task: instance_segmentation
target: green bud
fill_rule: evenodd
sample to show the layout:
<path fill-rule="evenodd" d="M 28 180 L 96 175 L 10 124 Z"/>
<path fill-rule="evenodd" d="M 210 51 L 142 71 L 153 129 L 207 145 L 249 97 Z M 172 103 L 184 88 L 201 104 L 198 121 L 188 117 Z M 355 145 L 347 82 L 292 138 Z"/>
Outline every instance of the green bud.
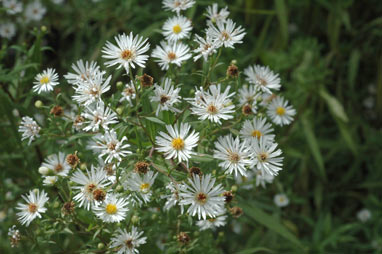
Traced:
<path fill-rule="evenodd" d="M 86 170 L 87 166 L 86 163 L 81 163 L 80 168 L 82 170 Z"/>
<path fill-rule="evenodd" d="M 231 64 L 237 65 L 235 64 L 237 64 L 237 60 L 235 59 L 234 58 L 231 62 Z"/>
<path fill-rule="evenodd" d="M 131 221 L 133 224 L 137 224 L 140 220 L 140 219 L 137 215 L 133 215 L 131 219 Z"/>
<path fill-rule="evenodd" d="M 120 106 L 116 109 L 117 114 L 120 115 L 123 113 L 123 108 L 124 107 Z"/>
<path fill-rule="evenodd" d="M 220 238 L 223 238 L 224 236 L 224 232 L 222 231 L 221 230 L 218 234 L 219 239 Z"/>
<path fill-rule="evenodd" d="M 122 192 L 123 191 L 123 187 L 120 185 L 119 184 L 116 188 L 117 193 L 118 192 Z"/>
<path fill-rule="evenodd" d="M 60 207 L 60 202 L 56 201 L 53 203 L 53 208 L 57 208 Z"/>
<path fill-rule="evenodd" d="M 41 30 L 42 32 L 46 32 L 47 31 L 47 27 L 45 26 L 41 26 Z"/>
<path fill-rule="evenodd" d="M 35 107 L 38 108 L 40 108 L 45 105 L 43 103 L 41 100 L 37 100 L 35 103 Z"/>
<path fill-rule="evenodd" d="M 122 89 L 123 85 L 123 82 L 119 81 L 116 83 L 116 85 L 118 89 Z"/>
<path fill-rule="evenodd" d="M 239 189 L 238 188 L 237 185 L 233 185 L 231 188 L 232 191 L 235 192 Z"/>
<path fill-rule="evenodd" d="M 155 214 L 152 214 L 151 218 L 152 220 L 156 220 L 157 216 L 157 214 L 153 213 Z"/>
<path fill-rule="evenodd" d="M 98 243 L 97 247 L 98 249 L 102 249 L 106 246 L 102 243 Z"/>
<path fill-rule="evenodd" d="M 218 171 L 214 170 L 212 172 L 213 175 L 216 175 L 216 172 Z"/>
<path fill-rule="evenodd" d="M 263 113 L 259 113 L 261 112 L 257 113 L 258 118 L 259 117 L 263 117 Z"/>

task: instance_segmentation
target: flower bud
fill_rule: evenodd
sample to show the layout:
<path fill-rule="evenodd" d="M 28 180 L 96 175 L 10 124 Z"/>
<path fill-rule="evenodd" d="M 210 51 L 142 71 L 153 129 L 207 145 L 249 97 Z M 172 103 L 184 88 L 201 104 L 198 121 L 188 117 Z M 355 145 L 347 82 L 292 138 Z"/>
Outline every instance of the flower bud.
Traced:
<path fill-rule="evenodd" d="M 151 87 L 153 85 L 153 81 L 154 79 L 150 76 L 146 74 L 143 74 L 143 75 L 139 77 L 139 79 L 141 83 L 142 86 L 148 88 L 146 87 Z"/>
<path fill-rule="evenodd" d="M 120 185 L 119 184 L 116 188 L 117 193 L 118 192 L 122 192 L 123 191 L 123 187 Z"/>
<path fill-rule="evenodd" d="M 97 247 L 98 249 L 102 249 L 106 246 L 102 243 L 98 243 Z"/>
<path fill-rule="evenodd" d="M 87 166 L 86 163 L 81 163 L 80 166 L 81 171 L 82 170 L 86 170 Z"/>
<path fill-rule="evenodd" d="M 45 26 L 41 26 L 41 30 L 42 32 L 46 32 L 47 31 L 47 27 Z"/>
<path fill-rule="evenodd" d="M 41 100 L 37 100 L 35 103 L 35 107 L 38 108 L 40 108 L 45 105 L 43 103 Z"/>
<path fill-rule="evenodd" d="M 237 185 L 232 185 L 231 190 L 232 192 L 236 192 L 238 189 Z"/>
<path fill-rule="evenodd" d="M 122 89 L 123 85 L 123 82 L 119 81 L 116 83 L 117 89 Z"/>
<path fill-rule="evenodd" d="M 131 221 L 134 225 L 135 224 L 139 223 L 140 219 L 139 216 L 135 215 L 133 215 L 131 219 Z"/>
<path fill-rule="evenodd" d="M 239 72 L 238 68 L 235 64 L 231 64 L 227 69 L 227 76 L 233 78 L 237 78 L 239 74 Z"/>
<path fill-rule="evenodd" d="M 43 166 L 38 169 L 38 170 L 41 175 L 47 175 L 48 174 L 50 170 L 46 167 Z"/>
<path fill-rule="evenodd" d="M 124 107 L 120 106 L 116 109 L 117 114 L 120 115 L 123 113 L 123 108 Z"/>

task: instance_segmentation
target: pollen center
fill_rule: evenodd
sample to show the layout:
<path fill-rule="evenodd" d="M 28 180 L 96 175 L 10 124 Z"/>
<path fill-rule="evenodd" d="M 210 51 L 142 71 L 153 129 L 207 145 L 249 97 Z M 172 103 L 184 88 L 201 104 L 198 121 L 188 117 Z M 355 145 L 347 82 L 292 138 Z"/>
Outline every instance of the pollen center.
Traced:
<path fill-rule="evenodd" d="M 172 52 L 169 52 L 168 55 L 169 60 L 172 61 L 170 60 L 175 60 L 176 56 L 176 54 Z"/>
<path fill-rule="evenodd" d="M 107 204 L 105 209 L 106 213 L 111 214 L 115 214 L 117 212 L 117 208 L 116 205 L 112 204 Z"/>
<path fill-rule="evenodd" d="M 207 195 L 201 192 L 202 193 L 197 194 L 196 198 L 199 203 L 201 204 L 205 204 L 207 201 Z"/>
<path fill-rule="evenodd" d="M 268 156 L 267 155 L 266 153 L 260 153 L 258 156 L 258 157 L 261 162 L 265 162 L 266 161 Z"/>
<path fill-rule="evenodd" d="M 257 80 L 257 82 L 259 85 L 266 86 L 267 84 L 266 80 L 260 77 L 261 76 L 256 76 Z"/>
<path fill-rule="evenodd" d="M 177 150 L 182 150 L 184 147 L 184 142 L 182 138 L 178 137 L 179 138 L 174 138 L 172 141 L 172 147 Z"/>
<path fill-rule="evenodd" d="M 122 59 L 127 60 L 131 59 L 133 55 L 133 53 L 129 50 L 125 50 L 121 52 L 121 55 Z"/>
<path fill-rule="evenodd" d="M 30 203 L 28 206 L 28 211 L 31 213 L 35 213 L 37 210 L 37 205 L 33 203 Z"/>
<path fill-rule="evenodd" d="M 126 88 L 125 90 L 124 88 L 124 92 L 126 96 L 129 96 L 135 93 L 134 89 L 130 88 Z"/>
<path fill-rule="evenodd" d="M 43 76 L 40 80 L 41 85 L 43 85 L 49 83 L 49 81 L 50 81 L 48 76 Z"/>
<path fill-rule="evenodd" d="M 263 135 L 262 134 L 259 130 L 253 130 L 251 134 L 253 136 L 251 137 L 256 137 L 257 139 L 261 139 L 259 138 Z"/>
<path fill-rule="evenodd" d="M 230 39 L 230 35 L 225 31 L 224 30 L 221 34 L 223 38 L 223 40 L 229 40 Z"/>
<path fill-rule="evenodd" d="M 213 105 L 209 105 L 207 109 L 208 113 L 212 114 L 216 114 L 218 111 L 218 109 Z"/>
<path fill-rule="evenodd" d="M 179 34 L 182 30 L 183 29 L 179 26 L 181 25 L 176 24 L 178 25 L 173 26 L 173 31 L 175 34 Z"/>
<path fill-rule="evenodd" d="M 125 245 L 130 249 L 134 248 L 133 247 L 133 240 L 131 239 L 129 239 L 125 241 Z"/>
<path fill-rule="evenodd" d="M 285 108 L 281 107 L 277 107 L 276 110 L 276 114 L 281 115 L 279 116 L 283 116 L 285 113 Z"/>
<path fill-rule="evenodd" d="M 55 172 L 59 173 L 60 172 L 63 170 L 63 166 L 61 164 L 57 164 L 54 169 L 55 171 Z"/>
<path fill-rule="evenodd" d="M 160 103 L 163 104 L 169 100 L 170 98 L 170 97 L 165 95 L 161 95 L 160 99 Z"/>
<path fill-rule="evenodd" d="M 88 193 L 92 193 L 93 191 L 97 186 L 95 184 L 91 183 L 92 184 L 89 184 L 85 187 L 87 188 L 85 188 Z"/>
<path fill-rule="evenodd" d="M 147 191 L 150 186 L 150 184 L 148 183 L 142 183 L 140 186 L 140 190 L 144 192 Z"/>
<path fill-rule="evenodd" d="M 236 163 L 240 160 L 240 156 L 236 153 L 231 153 L 229 156 L 229 160 L 234 163 Z"/>
<path fill-rule="evenodd" d="M 108 149 L 111 150 L 115 150 L 116 148 L 116 144 L 112 142 L 108 144 Z"/>

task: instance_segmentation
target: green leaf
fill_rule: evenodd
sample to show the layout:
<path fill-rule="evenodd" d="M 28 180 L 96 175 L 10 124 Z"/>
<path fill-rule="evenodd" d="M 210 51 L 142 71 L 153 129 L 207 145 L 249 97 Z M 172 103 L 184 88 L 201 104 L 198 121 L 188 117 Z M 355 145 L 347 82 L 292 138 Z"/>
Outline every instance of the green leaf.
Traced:
<path fill-rule="evenodd" d="M 162 125 L 166 125 L 166 123 L 159 119 L 154 117 L 143 117 L 146 119 L 152 122 L 157 123 Z"/>
<path fill-rule="evenodd" d="M 209 162 L 214 160 L 214 159 L 211 155 L 205 154 L 198 153 L 200 154 L 196 155 L 192 155 L 191 159 L 196 161 L 203 162 Z"/>
<path fill-rule="evenodd" d="M 326 92 L 324 88 L 321 88 L 319 92 L 320 96 L 325 100 L 332 114 L 336 117 L 340 119 L 345 122 L 348 122 L 348 118 L 345 112 L 341 103 L 333 96 Z"/>
<path fill-rule="evenodd" d="M 282 45 L 284 48 L 287 44 L 288 40 L 288 32 L 289 34 L 288 27 L 288 15 L 286 5 L 284 0 L 275 0 L 275 8 L 276 12 L 280 25 L 280 32 L 282 40 Z"/>
<path fill-rule="evenodd" d="M 354 49 L 351 54 L 350 56 L 348 70 L 348 82 L 351 89 L 353 90 L 355 83 L 359 67 L 360 59 L 361 55 L 359 50 L 358 49 Z"/>

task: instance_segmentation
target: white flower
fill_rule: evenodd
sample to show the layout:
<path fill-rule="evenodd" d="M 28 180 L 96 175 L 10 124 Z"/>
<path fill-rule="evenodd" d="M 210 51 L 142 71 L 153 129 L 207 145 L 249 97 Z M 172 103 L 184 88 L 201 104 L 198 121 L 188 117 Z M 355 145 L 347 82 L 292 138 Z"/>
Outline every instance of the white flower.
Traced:
<path fill-rule="evenodd" d="M 274 202 L 276 205 L 276 206 L 280 207 L 284 207 L 288 205 L 289 204 L 289 200 L 287 196 L 284 194 L 276 194 L 274 197 Z"/>
<path fill-rule="evenodd" d="M 104 82 L 103 73 L 99 72 L 97 72 L 93 78 L 83 82 L 77 84 L 75 88 L 75 95 L 72 96 L 73 100 L 77 102 L 86 106 L 86 105 L 90 105 L 91 103 L 101 101 L 101 95 L 106 92 L 110 90 L 110 86 L 109 84 L 111 79 L 110 75 Z"/>
<path fill-rule="evenodd" d="M 54 86 L 58 85 L 59 84 L 58 79 L 58 75 L 53 68 L 48 68 L 41 73 L 36 76 L 35 79 L 36 81 L 34 82 L 33 91 L 39 93 L 39 94 L 42 92 L 52 91 Z"/>
<path fill-rule="evenodd" d="M 39 132 L 41 129 L 37 123 L 37 122 L 33 120 L 33 118 L 26 116 L 25 115 L 22 119 L 20 126 L 18 131 L 22 133 L 22 140 L 27 139 L 29 138 L 28 145 L 32 144 L 31 143 L 35 138 L 36 137 L 40 137 Z"/>
<path fill-rule="evenodd" d="M 132 201 L 134 205 L 137 203 L 140 205 L 142 205 L 142 199 L 144 203 L 148 203 L 150 200 L 152 194 L 151 189 L 151 188 L 154 183 L 156 176 L 157 178 L 157 173 L 153 174 L 155 173 L 153 171 L 149 171 L 142 177 L 139 173 L 133 172 L 128 173 L 126 179 L 123 183 L 124 188 L 126 189 L 134 192 L 132 197 L 133 197 Z"/>
<path fill-rule="evenodd" d="M 46 9 L 38 0 L 31 3 L 30 3 L 26 6 L 25 15 L 26 19 L 29 21 L 38 21 L 42 19 L 46 12 Z"/>
<path fill-rule="evenodd" d="M 103 158 L 106 154 L 105 163 L 111 163 L 114 158 L 121 162 L 122 158 L 122 157 L 126 157 L 126 155 L 131 153 L 132 152 L 125 150 L 131 145 L 127 144 L 123 144 L 124 141 L 127 141 L 127 137 L 125 136 L 119 141 L 116 133 L 113 129 L 109 131 L 106 131 L 104 135 L 94 137 L 94 140 L 96 144 L 91 148 L 93 148 L 97 150 L 101 150 L 100 152 L 99 158 Z"/>
<path fill-rule="evenodd" d="M 371 214 L 370 210 L 369 210 L 365 208 L 364 208 L 358 212 L 357 213 L 357 217 L 360 221 L 364 223 L 369 220 L 370 220 L 371 216 Z"/>
<path fill-rule="evenodd" d="M 16 225 L 13 225 L 13 226 L 9 228 L 8 233 L 8 235 L 10 239 L 10 243 L 12 248 L 16 247 L 21 239 L 21 236 L 19 231 L 16 227 Z"/>
<path fill-rule="evenodd" d="M 268 116 L 269 116 L 274 123 L 278 125 L 287 125 L 291 123 L 293 119 L 293 116 L 296 114 L 296 110 L 290 105 L 288 105 L 288 101 L 281 97 L 277 97 L 272 100 L 268 106 L 267 111 Z"/>
<path fill-rule="evenodd" d="M 253 163 L 250 157 L 251 154 L 246 142 L 241 143 L 239 137 L 233 138 L 231 134 L 230 134 L 223 137 L 219 137 L 217 142 L 215 142 L 215 148 L 213 157 L 224 161 L 219 163 L 219 166 L 223 168 L 226 174 L 232 174 L 234 173 L 236 177 L 239 172 L 242 176 L 246 176 L 246 167 Z"/>
<path fill-rule="evenodd" d="M 130 67 L 134 69 L 136 64 L 140 67 L 144 68 L 146 62 L 149 57 L 148 55 L 143 55 L 149 50 L 150 44 L 146 41 L 149 39 L 145 39 L 137 34 L 134 38 L 132 31 L 129 35 L 122 34 L 115 36 L 115 40 L 118 46 L 114 45 L 108 41 L 102 51 L 104 54 L 102 57 L 110 60 L 105 63 L 108 67 L 118 65 L 117 69 L 123 66 L 128 74 Z"/>
<path fill-rule="evenodd" d="M 267 182 L 268 183 L 272 183 L 274 179 L 274 175 L 270 174 L 268 174 L 265 172 L 261 173 L 263 172 L 261 170 L 257 170 L 256 173 L 256 186 L 257 186 L 261 185 L 264 189 Z"/>
<path fill-rule="evenodd" d="M 163 7 L 165 10 L 169 10 L 175 12 L 179 15 L 180 11 L 186 10 L 187 9 L 193 6 L 195 2 L 194 0 L 163 0 Z"/>
<path fill-rule="evenodd" d="M 82 129 L 85 131 L 91 131 L 95 132 L 99 131 L 100 127 L 101 127 L 106 130 L 110 129 L 109 128 L 108 125 L 116 123 L 118 123 L 117 117 L 116 113 L 106 106 L 104 104 L 101 100 L 99 103 L 93 104 L 89 106 L 86 106 L 86 108 L 85 112 L 81 114 L 81 116 L 89 120 L 83 123 L 88 125 Z"/>
<path fill-rule="evenodd" d="M 10 40 L 11 39 L 15 36 L 16 32 L 16 28 L 15 24 L 10 22 L 5 22 L 7 23 L 0 24 L 0 37 L 5 38 Z"/>
<path fill-rule="evenodd" d="M 115 233 L 111 239 L 111 243 L 110 248 L 114 249 L 115 248 L 119 250 L 115 253 L 122 254 L 135 254 L 139 253 L 139 252 L 137 248 L 141 245 L 146 243 L 146 241 L 147 237 L 140 237 L 142 236 L 144 232 L 143 231 L 139 232 L 138 231 L 136 227 L 132 226 L 132 228 L 131 232 L 127 232 L 126 229 L 122 230 L 119 228 L 116 233 Z"/>
<path fill-rule="evenodd" d="M 135 99 L 136 95 L 135 87 L 133 81 L 130 81 L 130 84 L 126 84 L 124 89 L 121 94 L 122 96 L 119 102 L 127 101 L 131 107 L 133 105 L 132 102 L 133 99 Z"/>
<path fill-rule="evenodd" d="M 261 137 L 267 142 L 272 142 L 274 139 L 275 135 L 273 133 L 272 135 L 273 129 L 271 124 L 266 122 L 266 118 L 258 117 L 260 118 L 256 117 L 251 121 L 246 119 L 241 130 L 240 131 L 241 136 L 250 143 L 255 140 L 257 139 L 258 141 Z"/>
<path fill-rule="evenodd" d="M 77 170 L 73 175 L 70 180 L 74 182 L 80 186 L 71 187 L 75 190 L 80 191 L 72 198 L 79 203 L 79 207 L 85 206 L 83 207 L 88 211 L 96 202 L 93 195 L 93 191 L 99 190 L 103 191 L 110 183 L 107 178 L 107 172 L 101 168 L 96 168 L 93 166 L 91 166 L 91 170 L 86 170 L 86 176 L 81 170 Z"/>
<path fill-rule="evenodd" d="M 12 15 L 15 14 L 22 12 L 22 6 L 23 8 L 22 2 L 20 2 L 17 0 L 3 0 L 3 7 L 8 10 L 6 10 L 7 13 Z"/>
<path fill-rule="evenodd" d="M 163 208 L 166 211 L 170 210 L 172 207 L 179 203 L 180 198 L 178 190 L 183 189 L 186 187 L 182 184 L 178 184 L 177 188 L 172 181 L 166 185 L 166 189 L 170 191 L 170 194 L 164 195 L 161 196 L 162 199 L 167 199 Z M 184 211 L 184 206 L 182 205 L 180 205 L 181 209 L 181 213 L 185 212 Z"/>
<path fill-rule="evenodd" d="M 163 30 L 163 34 L 166 38 L 166 40 L 171 41 L 175 41 L 173 42 L 189 37 L 189 34 L 192 29 L 191 22 L 190 20 L 183 16 L 175 16 L 173 17 L 168 19 L 164 24 L 162 28 Z"/>
<path fill-rule="evenodd" d="M 233 45 L 237 43 L 242 43 L 242 40 L 246 34 L 241 26 L 235 28 L 235 24 L 231 19 L 227 19 L 227 21 L 225 22 L 218 22 L 216 23 L 217 27 L 215 25 L 211 24 L 208 29 L 206 33 L 210 36 L 215 40 L 216 40 L 217 46 L 217 47 L 221 47 L 222 46 L 227 47 L 234 48 Z"/>
<path fill-rule="evenodd" d="M 180 67 L 182 63 L 183 62 L 189 59 L 193 55 L 191 55 L 189 47 L 185 44 L 181 43 L 182 42 L 169 43 L 162 41 L 159 46 L 158 44 L 152 53 L 152 57 L 157 58 L 155 61 L 160 66 L 162 70 L 168 70 L 170 64 L 174 64 Z"/>
<path fill-rule="evenodd" d="M 204 15 L 207 16 L 210 22 L 214 23 L 221 22 L 225 22 L 229 15 L 229 12 L 227 7 L 223 8 L 219 11 L 218 10 L 218 5 L 219 4 L 215 3 L 211 6 L 208 6 L 207 9 L 207 14 Z"/>
<path fill-rule="evenodd" d="M 113 223 L 122 221 L 125 219 L 127 211 L 129 210 L 127 206 L 129 202 L 124 198 L 118 198 L 113 194 L 109 194 L 101 205 L 95 206 L 93 207 L 93 211 L 97 217 L 98 217 L 103 221 L 107 223 Z"/>
<path fill-rule="evenodd" d="M 216 85 L 211 85 L 208 93 L 207 91 L 199 90 L 195 93 L 195 98 L 191 99 L 188 99 L 192 105 L 191 109 L 192 113 L 199 116 L 198 120 L 209 120 L 216 123 L 221 124 L 220 119 L 227 120 L 234 117 L 230 114 L 234 112 L 234 106 L 229 98 L 235 94 L 233 93 L 229 94 L 230 86 L 227 87 L 223 93 L 221 93 L 221 88 L 220 84 Z"/>
<path fill-rule="evenodd" d="M 203 57 L 206 62 L 209 56 L 215 53 L 216 53 L 216 44 L 213 38 L 207 35 L 205 39 L 196 34 L 195 35 L 194 41 L 199 44 L 198 48 L 194 49 L 193 52 L 197 55 L 193 57 L 194 61 L 196 61 L 201 57 Z"/>
<path fill-rule="evenodd" d="M 248 67 L 244 70 L 244 74 L 246 75 L 246 80 L 250 83 L 255 85 L 256 89 L 261 91 L 265 93 L 271 94 L 273 92 L 271 91 L 276 91 L 280 89 L 281 86 L 280 81 L 279 75 L 274 73 L 268 66 L 253 65 Z"/>
<path fill-rule="evenodd" d="M 156 144 L 158 145 L 157 150 L 164 153 L 166 157 L 166 159 L 177 158 L 179 162 L 187 161 L 192 155 L 196 153 L 191 150 L 196 147 L 199 139 L 199 133 L 195 133 L 194 129 L 189 135 L 191 127 L 188 123 L 181 123 L 179 128 L 176 126 L 166 125 L 166 127 L 168 134 L 161 131 L 156 138 Z"/>
<path fill-rule="evenodd" d="M 58 178 L 57 176 L 45 176 L 43 181 L 43 185 L 48 186 L 52 186 L 57 182 Z"/>
<path fill-rule="evenodd" d="M 18 203 L 18 206 L 15 208 L 21 211 L 17 213 L 18 219 L 19 220 L 21 224 L 28 226 L 36 217 L 41 218 L 41 213 L 45 213 L 47 209 L 47 208 L 44 207 L 45 204 L 49 199 L 47 195 L 44 191 L 44 190 L 40 193 L 39 189 L 31 191 L 25 196 L 24 194 L 22 197 L 26 202 L 26 204 Z"/>
<path fill-rule="evenodd" d="M 67 176 L 71 167 L 66 161 L 66 154 L 61 152 L 57 153 L 59 154 L 55 154 L 49 155 L 41 165 L 41 167 L 45 167 L 49 170 L 48 175 L 50 171 L 53 175 L 66 176 Z"/>
<path fill-rule="evenodd" d="M 68 74 L 64 76 L 69 84 L 78 85 L 82 84 L 84 82 L 88 82 L 89 80 L 93 80 L 96 76 L 103 75 L 107 72 L 103 71 L 100 71 L 100 67 L 98 66 L 96 62 L 89 62 L 87 61 L 85 62 L 81 59 L 74 63 L 72 65 L 72 69 L 73 69 L 75 73 L 68 73 Z"/>
<path fill-rule="evenodd" d="M 281 169 L 282 165 L 283 157 L 279 157 L 282 153 L 280 149 L 277 149 L 277 143 L 269 142 L 261 137 L 260 140 L 255 139 L 252 143 L 253 158 L 255 165 L 256 169 L 261 171 L 262 174 L 270 174 L 276 176 Z"/>
<path fill-rule="evenodd" d="M 222 196 L 223 190 L 221 183 L 214 187 L 215 182 L 215 178 L 212 178 L 210 174 L 204 175 L 200 178 L 198 174 L 193 174 L 193 179 L 188 179 L 190 185 L 185 185 L 185 188 L 181 189 L 180 196 L 181 197 L 180 204 L 183 205 L 192 205 L 188 208 L 187 212 L 192 216 L 198 215 L 198 219 L 202 218 L 205 220 L 208 216 L 214 218 L 223 213 L 224 213 L 225 198 Z"/>
<path fill-rule="evenodd" d="M 260 99 L 261 95 L 261 94 L 257 92 L 255 86 L 249 86 L 245 85 L 239 89 L 239 93 L 240 95 L 239 100 L 240 102 L 240 106 L 247 104 L 251 105 L 254 110 L 255 110 L 254 113 L 256 113 L 256 107 L 257 107 L 256 103 L 259 97 Z"/>
<path fill-rule="evenodd" d="M 196 224 L 200 229 L 201 230 L 205 230 L 210 229 L 214 230 L 219 227 L 223 226 L 226 224 L 226 220 L 227 216 L 225 215 L 220 215 L 215 218 L 211 218 L 204 220 L 197 221 Z"/>
<path fill-rule="evenodd" d="M 174 85 L 171 85 L 172 80 L 169 78 L 165 78 L 162 82 L 162 86 L 160 86 L 156 84 L 154 86 L 154 90 L 155 96 L 150 97 L 151 101 L 159 103 L 156 112 L 156 116 L 158 116 L 159 111 L 169 110 L 173 112 L 180 112 L 179 110 L 172 106 L 176 103 L 180 102 L 181 96 L 180 98 L 179 93 L 181 89 L 179 88 L 174 89 Z"/>

